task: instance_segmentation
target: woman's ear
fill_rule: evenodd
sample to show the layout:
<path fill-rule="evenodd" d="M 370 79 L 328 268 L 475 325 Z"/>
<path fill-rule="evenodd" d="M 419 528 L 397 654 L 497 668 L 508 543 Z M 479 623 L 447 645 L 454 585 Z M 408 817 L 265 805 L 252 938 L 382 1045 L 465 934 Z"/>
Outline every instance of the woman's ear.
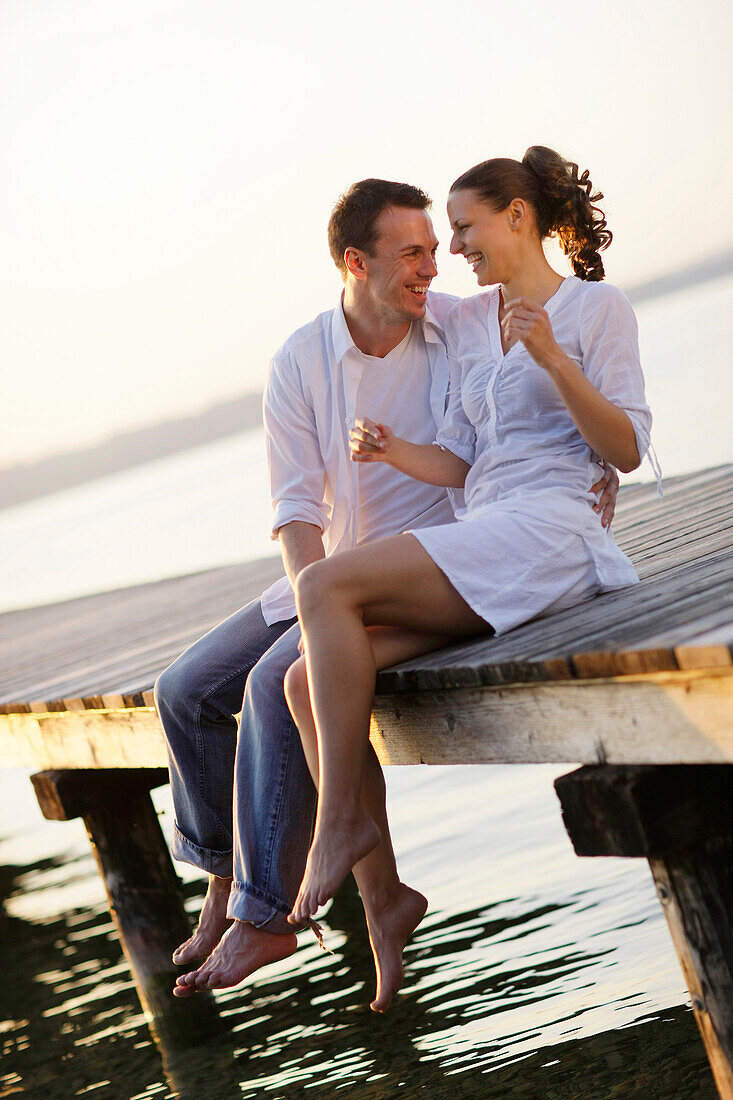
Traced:
<path fill-rule="evenodd" d="M 529 206 L 527 202 L 520 198 L 516 198 L 511 201 L 507 210 L 509 218 L 510 229 L 514 231 L 518 230 L 526 223 L 529 212 Z"/>

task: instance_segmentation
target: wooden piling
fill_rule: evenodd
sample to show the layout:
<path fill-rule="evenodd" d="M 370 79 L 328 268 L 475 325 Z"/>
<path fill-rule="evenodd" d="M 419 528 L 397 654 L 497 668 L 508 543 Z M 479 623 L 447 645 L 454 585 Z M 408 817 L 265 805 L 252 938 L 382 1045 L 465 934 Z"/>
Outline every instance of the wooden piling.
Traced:
<path fill-rule="evenodd" d="M 729 765 L 642 767 L 584 767 L 554 782 L 561 803 L 565 825 L 578 855 L 644 856 L 648 859 L 657 890 L 691 996 L 692 1005 L 721 1099 L 733 1100 L 733 768 Z"/>
<path fill-rule="evenodd" d="M 57 821 L 82 817 L 106 888 L 109 905 L 148 1023 L 162 1050 L 197 1044 L 222 1028 L 212 996 L 205 992 L 183 1000 L 173 997 L 172 989 L 180 969 L 171 961 L 172 950 L 192 933 L 181 891 L 150 795 L 150 789 L 168 781 L 165 769 L 124 770 L 84 770 L 70 771 L 44 771 L 31 777 L 44 816 Z"/>

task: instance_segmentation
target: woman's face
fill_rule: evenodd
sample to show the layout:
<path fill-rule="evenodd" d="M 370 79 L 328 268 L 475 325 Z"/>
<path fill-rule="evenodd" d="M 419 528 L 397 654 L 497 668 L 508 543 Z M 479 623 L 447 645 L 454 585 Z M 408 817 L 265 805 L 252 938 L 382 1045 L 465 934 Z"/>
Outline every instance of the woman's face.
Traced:
<path fill-rule="evenodd" d="M 463 255 L 472 268 L 480 286 L 485 286 L 508 282 L 514 265 L 511 261 L 516 249 L 516 235 L 512 228 L 513 222 L 511 207 L 497 212 L 486 202 L 481 200 L 474 190 L 460 190 L 450 193 L 447 204 L 447 210 L 453 234 L 450 245 L 450 253 Z"/>

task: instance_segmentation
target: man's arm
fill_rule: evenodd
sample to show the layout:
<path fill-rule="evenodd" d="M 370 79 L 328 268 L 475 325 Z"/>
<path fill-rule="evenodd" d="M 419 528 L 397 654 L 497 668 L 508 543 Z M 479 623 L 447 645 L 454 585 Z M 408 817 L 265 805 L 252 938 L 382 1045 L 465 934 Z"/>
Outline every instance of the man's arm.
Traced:
<path fill-rule="evenodd" d="M 287 356 L 279 356 L 272 360 L 263 398 L 263 414 L 271 495 L 274 510 L 272 538 L 279 539 L 283 530 L 292 524 L 315 529 L 321 546 L 317 557 L 324 557 L 320 536 L 329 523 L 329 509 L 324 500 L 326 477 L 314 411 L 303 395 L 296 364 Z"/>
<path fill-rule="evenodd" d="M 295 520 L 286 524 L 277 531 L 284 567 L 290 583 L 294 585 L 296 578 L 301 570 L 313 562 L 325 558 L 325 552 L 321 530 L 318 526 L 302 521 Z"/>

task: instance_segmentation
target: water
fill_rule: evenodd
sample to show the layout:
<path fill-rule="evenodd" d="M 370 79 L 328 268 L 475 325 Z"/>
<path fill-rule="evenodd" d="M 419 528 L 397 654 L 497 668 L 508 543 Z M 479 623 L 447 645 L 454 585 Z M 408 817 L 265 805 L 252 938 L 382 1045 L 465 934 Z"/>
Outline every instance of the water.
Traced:
<path fill-rule="evenodd" d="M 707 1100 L 715 1095 L 680 971 L 645 862 L 575 858 L 562 826 L 551 780 L 563 770 L 552 767 L 388 769 L 390 809 L 402 876 L 428 895 L 431 909 L 408 949 L 406 987 L 386 1018 L 369 1013 L 371 964 L 358 900 L 347 892 L 335 901 L 325 921 L 328 955 L 304 937 L 295 956 L 262 972 L 251 987 L 217 995 L 229 1032 L 201 1049 L 169 1055 L 164 1063 L 147 1030 L 106 907 L 103 889 L 81 824 L 43 821 L 25 772 L 0 770 L 0 959 L 2 967 L 0 1097 L 334 1097 L 343 1093 L 370 1100 L 400 1097 L 560 1098 L 653 1097 Z M 268 538 L 269 517 L 260 431 L 254 431 L 0 513 L 0 607 L 22 606 L 277 552 Z M 729 430 L 731 398 L 723 349 L 730 346 L 732 279 L 645 305 L 638 311 L 658 451 L 668 474 L 733 459 Z M 191 913 L 201 905 L 202 884 L 191 868 L 180 867 Z M 154 795 L 164 832 L 172 828 L 168 789 Z"/>

